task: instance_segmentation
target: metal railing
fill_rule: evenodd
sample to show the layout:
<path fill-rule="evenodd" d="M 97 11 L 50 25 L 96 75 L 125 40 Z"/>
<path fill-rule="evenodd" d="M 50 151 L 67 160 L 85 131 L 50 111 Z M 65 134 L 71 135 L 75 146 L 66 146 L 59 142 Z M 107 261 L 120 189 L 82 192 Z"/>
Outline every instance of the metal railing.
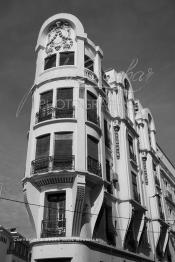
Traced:
<path fill-rule="evenodd" d="M 53 115 L 53 107 L 45 107 L 41 109 L 40 109 L 38 113 L 36 113 L 36 120 L 35 122 L 37 123 L 51 119 Z"/>
<path fill-rule="evenodd" d="M 36 120 L 35 122 L 36 124 L 44 121 L 52 119 L 65 118 L 75 118 L 75 107 L 65 108 L 55 108 L 51 107 L 46 109 L 46 108 L 39 110 L 38 114 L 37 112 L 36 115 Z"/>
<path fill-rule="evenodd" d="M 90 70 L 86 68 L 84 70 L 84 74 L 85 78 L 89 79 L 91 81 L 98 83 L 98 79 L 95 73 Z"/>
<path fill-rule="evenodd" d="M 100 162 L 93 158 L 89 156 L 88 155 L 87 162 L 87 167 L 89 172 L 96 174 L 96 175 L 101 176 L 101 166 Z"/>
<path fill-rule="evenodd" d="M 47 237 L 60 237 L 60 236 L 64 237 L 66 233 L 66 219 L 64 218 L 65 219 L 57 220 L 42 220 L 41 236 L 42 238 Z"/>
<path fill-rule="evenodd" d="M 71 170 L 75 168 L 75 156 L 73 155 L 57 155 L 53 157 L 53 170 L 59 169 L 60 170 Z"/>
<path fill-rule="evenodd" d="M 32 173 L 34 174 L 39 173 L 46 172 L 54 170 L 70 170 L 74 169 L 75 165 L 75 156 L 73 155 L 56 155 L 52 157 L 50 156 L 41 158 L 33 160 L 31 164 L 32 166 Z"/>
<path fill-rule="evenodd" d="M 33 160 L 31 164 L 32 164 L 32 173 L 45 172 L 46 172 L 50 169 L 49 168 L 51 162 L 51 158 L 49 155 L 48 157 L 44 157 Z"/>
<path fill-rule="evenodd" d="M 69 108 L 62 108 L 64 109 L 57 108 L 53 109 L 55 110 L 55 118 L 74 118 L 75 116 L 75 108 L 73 107 Z"/>

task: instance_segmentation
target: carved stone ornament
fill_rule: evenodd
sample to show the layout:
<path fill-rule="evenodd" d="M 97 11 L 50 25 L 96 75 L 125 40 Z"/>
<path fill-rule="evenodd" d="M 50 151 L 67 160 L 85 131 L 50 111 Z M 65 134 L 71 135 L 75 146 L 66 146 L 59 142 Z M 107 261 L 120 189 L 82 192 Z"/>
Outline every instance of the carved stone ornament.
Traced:
<path fill-rule="evenodd" d="M 48 41 L 46 47 L 46 53 L 49 55 L 57 51 L 63 50 L 68 50 L 71 48 L 72 48 L 74 42 L 73 39 L 73 30 L 69 22 L 61 20 L 60 20 L 51 25 L 48 32 Z"/>

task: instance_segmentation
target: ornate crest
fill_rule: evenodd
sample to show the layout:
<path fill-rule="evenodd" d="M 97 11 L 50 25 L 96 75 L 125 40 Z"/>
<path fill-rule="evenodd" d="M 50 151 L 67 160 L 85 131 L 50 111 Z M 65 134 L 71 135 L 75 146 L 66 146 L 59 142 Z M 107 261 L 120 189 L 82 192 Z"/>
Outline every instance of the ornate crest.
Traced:
<path fill-rule="evenodd" d="M 69 23 L 67 21 L 59 20 L 49 28 L 48 37 L 48 41 L 46 47 L 46 53 L 49 55 L 56 51 L 60 51 L 61 49 L 65 50 L 70 49 L 73 45 L 73 30 Z"/>

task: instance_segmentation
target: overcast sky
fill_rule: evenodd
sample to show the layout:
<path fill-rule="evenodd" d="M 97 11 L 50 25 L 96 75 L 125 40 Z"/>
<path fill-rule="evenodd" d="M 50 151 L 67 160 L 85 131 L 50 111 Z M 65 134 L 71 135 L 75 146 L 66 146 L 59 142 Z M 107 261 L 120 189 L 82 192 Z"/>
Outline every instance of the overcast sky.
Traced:
<path fill-rule="evenodd" d="M 129 66 L 134 58 L 139 60 L 133 72 L 142 71 L 146 74 L 151 69 L 154 73 L 146 83 L 137 81 L 133 82 L 136 97 L 141 100 L 143 105 L 151 109 L 156 125 L 158 142 L 172 161 L 175 162 L 175 141 L 174 137 L 175 129 L 175 91 L 174 87 L 175 77 L 175 0 L 101 0 L 97 1 L 77 0 L 6 0 L 0 2 L 0 34 L 1 38 L 0 47 L 0 59 L 1 63 L 0 78 L 1 87 L 0 98 L 0 117 L 1 121 L 0 132 L 0 165 L 1 169 L 0 178 L 0 183 L 3 183 L 2 197 L 23 200 L 22 186 L 21 181 L 24 175 L 27 144 L 26 135 L 29 127 L 30 111 L 30 99 L 25 105 L 18 118 L 15 116 L 17 108 L 23 96 L 30 88 L 34 81 L 35 67 L 35 55 L 34 50 L 37 38 L 41 25 L 46 19 L 55 14 L 61 12 L 70 13 L 76 15 L 81 21 L 89 38 L 101 47 L 104 53 L 103 67 L 106 69 L 115 67 L 117 71 L 126 70 Z M 15 227 L 27 236 L 31 238 L 32 234 L 29 222 L 28 216 L 23 205 L 9 202 L 10 201 L 0 200 L 0 224 L 6 227 Z"/>

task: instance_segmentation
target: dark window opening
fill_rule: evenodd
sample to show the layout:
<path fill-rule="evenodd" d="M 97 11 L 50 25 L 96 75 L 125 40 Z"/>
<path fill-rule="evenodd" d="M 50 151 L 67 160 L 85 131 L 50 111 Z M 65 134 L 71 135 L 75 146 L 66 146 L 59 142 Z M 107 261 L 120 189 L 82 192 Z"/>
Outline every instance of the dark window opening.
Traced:
<path fill-rule="evenodd" d="M 69 170 L 74 168 L 74 157 L 72 154 L 72 133 L 70 132 L 68 133 L 56 133 L 55 136 L 55 146 L 54 153 L 53 168 L 56 169 L 61 169 L 61 170 L 65 169 L 69 169 Z"/>
<path fill-rule="evenodd" d="M 137 179 L 137 175 L 135 173 L 131 172 L 132 178 L 132 182 L 133 192 L 133 196 L 135 201 L 140 202 L 140 196 L 138 192 Z"/>
<path fill-rule="evenodd" d="M 42 232 L 41 236 L 44 237 L 50 237 L 61 236 L 65 236 L 66 228 L 65 208 L 66 196 L 65 192 L 60 192 L 58 193 L 46 194 L 45 205 L 44 214 L 44 218 L 42 222 Z"/>
<path fill-rule="evenodd" d="M 57 91 L 57 106 L 55 114 L 56 114 L 56 118 L 70 118 L 74 117 L 73 99 L 73 88 L 59 88 Z"/>
<path fill-rule="evenodd" d="M 60 55 L 60 66 L 69 65 L 74 65 L 74 52 L 61 52 Z"/>
<path fill-rule="evenodd" d="M 93 123 L 98 124 L 97 109 L 97 97 L 92 94 L 93 93 L 87 92 L 87 120 L 93 122 Z"/>
<path fill-rule="evenodd" d="M 109 181 L 111 181 L 110 176 L 110 164 L 109 160 L 106 159 L 106 177 L 107 181 L 111 182 Z"/>
<path fill-rule="evenodd" d="M 39 122 L 47 120 L 52 118 L 52 113 L 53 109 L 52 105 L 53 99 L 53 92 L 52 90 L 41 94 L 40 97 L 40 102 L 39 113 L 37 115 L 37 122 Z"/>
<path fill-rule="evenodd" d="M 50 56 L 45 58 L 44 70 L 54 67 L 56 67 L 56 54 L 54 54 Z"/>
<path fill-rule="evenodd" d="M 109 132 L 108 123 L 105 119 L 104 121 L 104 132 L 105 140 L 105 144 L 109 149 L 111 145 L 110 142 L 110 136 Z"/>
<path fill-rule="evenodd" d="M 35 159 L 32 163 L 33 169 L 33 173 L 45 171 L 47 171 L 49 167 L 49 159 L 50 141 L 50 134 L 48 134 L 37 138 L 36 143 L 36 152 Z"/>
<path fill-rule="evenodd" d="M 84 67 L 92 71 L 94 71 L 94 63 L 92 59 L 86 55 L 84 57 Z"/>
<path fill-rule="evenodd" d="M 133 138 L 129 135 L 128 134 L 128 139 L 129 149 L 129 153 L 130 159 L 133 159 L 131 160 L 136 161 L 136 156 L 134 150 Z"/>

